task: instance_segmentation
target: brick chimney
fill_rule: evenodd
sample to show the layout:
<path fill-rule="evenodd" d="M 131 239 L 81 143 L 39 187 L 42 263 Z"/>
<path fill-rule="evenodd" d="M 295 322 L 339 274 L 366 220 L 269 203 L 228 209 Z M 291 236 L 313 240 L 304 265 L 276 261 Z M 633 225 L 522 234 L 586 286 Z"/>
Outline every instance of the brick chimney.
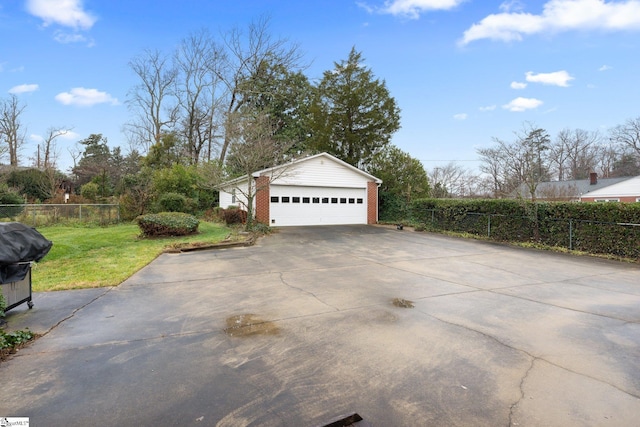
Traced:
<path fill-rule="evenodd" d="M 596 185 L 598 181 L 597 173 L 595 172 L 591 172 L 590 175 L 590 185 Z"/>

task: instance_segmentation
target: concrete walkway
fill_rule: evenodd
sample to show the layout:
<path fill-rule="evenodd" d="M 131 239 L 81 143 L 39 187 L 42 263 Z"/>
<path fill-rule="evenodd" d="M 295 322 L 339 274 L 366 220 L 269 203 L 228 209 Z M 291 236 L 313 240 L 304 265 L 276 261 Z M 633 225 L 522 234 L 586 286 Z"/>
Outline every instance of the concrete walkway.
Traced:
<path fill-rule="evenodd" d="M 22 308 L 8 313 L 9 326 L 15 329 L 28 327 L 45 335 L 0 366 L 0 416 L 30 417 L 31 426 L 84 426 L 105 424 L 123 426 L 321 426 L 339 416 L 356 412 L 373 426 L 637 426 L 640 411 L 640 266 L 509 247 L 495 244 L 370 226 L 288 228 L 262 239 L 253 247 L 163 255 L 118 287 L 36 294 L 32 311 Z"/>

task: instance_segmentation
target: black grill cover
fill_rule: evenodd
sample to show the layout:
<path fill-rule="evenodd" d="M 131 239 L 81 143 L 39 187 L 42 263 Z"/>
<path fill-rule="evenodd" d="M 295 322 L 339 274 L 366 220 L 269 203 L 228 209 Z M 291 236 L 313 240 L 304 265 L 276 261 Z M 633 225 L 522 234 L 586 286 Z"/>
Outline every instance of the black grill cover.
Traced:
<path fill-rule="evenodd" d="M 24 279 L 29 270 L 29 266 L 28 262 L 35 261 L 40 261 L 49 251 L 53 244 L 33 228 L 25 225 L 21 223 L 13 222 L 4 223 L 0 222 L 0 283 L 8 283 Z"/>

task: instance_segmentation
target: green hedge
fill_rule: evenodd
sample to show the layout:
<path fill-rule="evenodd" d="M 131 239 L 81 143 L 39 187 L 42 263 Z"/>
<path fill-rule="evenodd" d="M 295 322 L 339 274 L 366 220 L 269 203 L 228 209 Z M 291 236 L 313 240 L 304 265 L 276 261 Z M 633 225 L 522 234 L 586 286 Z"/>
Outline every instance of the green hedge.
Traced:
<path fill-rule="evenodd" d="M 160 212 L 162 213 L 142 215 L 136 218 L 136 222 L 141 230 L 142 235 L 147 237 L 164 236 L 182 236 L 197 233 L 199 224 L 198 219 L 191 215 L 183 213 L 173 212 Z"/>
<path fill-rule="evenodd" d="M 629 258 L 640 259 L 640 227 L 626 224 L 640 224 L 640 203 L 586 203 L 564 202 L 534 202 L 518 200 L 499 200 L 421 199 L 413 202 L 411 206 L 411 216 L 414 221 L 424 225 L 426 229 L 462 232 L 486 236 L 498 241 L 533 242 L 578 250 L 591 253 L 608 254 Z"/>

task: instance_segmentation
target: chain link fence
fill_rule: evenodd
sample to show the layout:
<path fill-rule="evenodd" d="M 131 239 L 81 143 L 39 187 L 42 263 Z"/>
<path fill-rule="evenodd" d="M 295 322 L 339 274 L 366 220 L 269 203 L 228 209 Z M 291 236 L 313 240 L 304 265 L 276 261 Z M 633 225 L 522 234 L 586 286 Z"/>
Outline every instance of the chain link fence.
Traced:
<path fill-rule="evenodd" d="M 635 259 L 640 259 L 640 223 L 605 222 L 567 218 L 544 218 L 544 219 L 496 214 L 465 212 L 453 217 L 440 215 L 438 209 L 427 209 L 426 222 L 427 229 L 468 233 L 487 237 L 493 240 L 504 241 L 534 242 L 556 247 L 562 247 L 573 250 L 597 254 L 608 254 Z"/>
<path fill-rule="evenodd" d="M 120 222 L 120 205 L 116 204 L 10 204 L 6 205 L 0 205 L 0 222 L 17 221 L 34 227 L 54 224 L 79 222 L 84 223 L 94 223 L 102 225 L 112 224 Z"/>

